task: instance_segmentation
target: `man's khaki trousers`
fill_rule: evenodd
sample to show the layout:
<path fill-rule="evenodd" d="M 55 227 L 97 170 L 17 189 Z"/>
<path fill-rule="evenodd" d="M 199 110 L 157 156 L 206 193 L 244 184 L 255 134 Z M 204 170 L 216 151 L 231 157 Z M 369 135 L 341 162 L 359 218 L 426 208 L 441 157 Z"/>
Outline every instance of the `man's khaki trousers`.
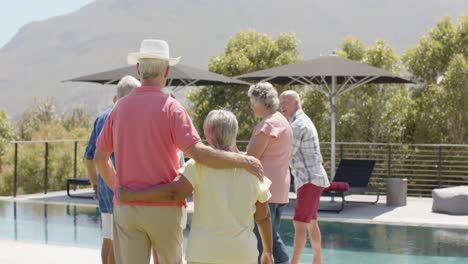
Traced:
<path fill-rule="evenodd" d="M 150 260 L 151 248 L 154 247 L 157 252 L 160 264 L 178 264 L 182 263 L 182 243 L 183 237 L 181 224 L 182 212 L 182 208 L 174 206 L 136 206 L 114 205 L 114 253 L 117 264 L 148 264 Z"/>

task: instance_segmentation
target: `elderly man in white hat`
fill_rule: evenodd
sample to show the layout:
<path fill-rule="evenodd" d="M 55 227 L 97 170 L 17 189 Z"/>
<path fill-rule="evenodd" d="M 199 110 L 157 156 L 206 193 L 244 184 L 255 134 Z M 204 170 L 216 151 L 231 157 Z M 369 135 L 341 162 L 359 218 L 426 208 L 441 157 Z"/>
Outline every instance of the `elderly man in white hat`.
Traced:
<path fill-rule="evenodd" d="M 129 64 L 135 64 L 143 86 L 137 87 L 127 96 L 121 99 L 109 115 L 98 139 L 96 157 L 98 169 L 106 180 L 112 185 L 114 190 L 124 187 L 133 190 L 139 190 L 154 186 L 171 182 L 176 178 L 179 167 L 177 152 L 181 150 L 196 161 L 213 168 L 244 168 L 263 180 L 263 168 L 257 159 L 240 154 L 216 150 L 203 144 L 186 110 L 175 100 L 161 91 L 166 84 L 170 68 L 178 62 L 180 58 L 170 58 L 168 43 L 162 40 L 143 40 L 139 53 L 129 53 L 128 58 Z M 182 230 L 181 226 L 182 208 L 185 204 L 185 200 L 173 202 L 121 202 L 114 196 L 114 243 L 116 263 L 149 263 L 151 246 L 157 250 L 160 264 L 173 264 L 182 262 Z M 107 162 L 112 151 L 115 155 L 116 172 Z"/>

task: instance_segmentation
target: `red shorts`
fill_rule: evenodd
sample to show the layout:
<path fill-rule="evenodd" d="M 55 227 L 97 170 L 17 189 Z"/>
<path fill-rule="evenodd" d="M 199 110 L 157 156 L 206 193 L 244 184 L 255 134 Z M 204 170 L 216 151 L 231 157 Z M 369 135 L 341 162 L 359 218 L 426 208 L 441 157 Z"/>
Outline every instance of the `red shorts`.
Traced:
<path fill-rule="evenodd" d="M 312 220 L 317 220 L 317 212 L 319 205 L 320 201 L 320 197 L 324 188 L 315 185 L 311 183 L 307 183 L 298 189 L 297 193 L 296 204 L 295 208 L 294 221 L 305 222 L 303 223 L 308 223 Z"/>

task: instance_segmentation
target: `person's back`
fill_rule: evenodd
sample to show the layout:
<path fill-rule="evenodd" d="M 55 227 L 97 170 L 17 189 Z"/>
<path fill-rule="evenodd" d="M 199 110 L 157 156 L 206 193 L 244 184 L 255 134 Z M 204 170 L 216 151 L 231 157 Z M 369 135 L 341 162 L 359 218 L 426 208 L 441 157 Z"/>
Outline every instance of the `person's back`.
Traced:
<path fill-rule="evenodd" d="M 251 86 L 248 91 L 252 110 L 256 117 L 261 118 L 261 121 L 255 127 L 247 148 L 247 154 L 259 158 L 264 168 L 265 174 L 272 182 L 270 190 L 273 195 L 269 201 L 269 206 L 272 218 L 273 248 L 274 258 L 276 263 L 289 263 L 289 257 L 279 231 L 283 208 L 289 201 L 288 197 L 290 185 L 289 160 L 290 160 L 292 148 L 292 129 L 285 117 L 280 114 L 277 110 L 279 102 L 277 91 L 269 82 L 262 82 Z M 256 227 L 254 231 L 258 238 L 261 237 Z M 258 243 L 259 254 L 262 250 L 262 244 Z"/>
<path fill-rule="evenodd" d="M 270 196 L 268 189 L 271 182 L 267 179 L 262 183 L 243 169 L 227 169 L 221 170 L 213 169 L 190 160 L 180 171 L 192 184 L 194 192 L 194 211 L 187 249 L 187 261 L 192 262 L 215 263 L 256 263 L 258 255 L 256 237 L 253 232 L 254 224 L 254 214 L 256 210 L 256 202 L 266 202 Z"/>
<path fill-rule="evenodd" d="M 272 114 L 267 116 L 260 122 L 256 126 L 253 132 L 252 137 L 262 132 L 270 137 L 269 143 L 265 146 L 265 150 L 259 158 L 263 166 L 264 166 L 265 174 L 273 183 L 271 187 L 272 199 L 268 202 L 284 204 L 288 202 L 288 196 L 290 180 L 289 173 L 289 163 L 291 155 L 292 130 L 287 120 L 279 112 L 275 112 Z"/>
<path fill-rule="evenodd" d="M 186 131 L 174 131 L 176 116 L 185 113 L 185 109 L 174 99 L 164 94 L 159 90 L 152 87 L 138 87 L 129 95 L 119 101 L 111 114 L 114 131 L 119 131 L 113 135 L 117 171 L 117 188 L 122 186 L 133 189 L 141 189 L 159 184 L 172 182 L 177 174 L 176 170 L 179 166 L 177 147 L 184 149 L 198 139 L 194 138 L 189 142 L 185 143 L 178 139 L 179 134 Z M 196 131 L 192 131 L 193 135 L 198 135 Z M 151 204 L 141 202 L 138 204 Z"/>

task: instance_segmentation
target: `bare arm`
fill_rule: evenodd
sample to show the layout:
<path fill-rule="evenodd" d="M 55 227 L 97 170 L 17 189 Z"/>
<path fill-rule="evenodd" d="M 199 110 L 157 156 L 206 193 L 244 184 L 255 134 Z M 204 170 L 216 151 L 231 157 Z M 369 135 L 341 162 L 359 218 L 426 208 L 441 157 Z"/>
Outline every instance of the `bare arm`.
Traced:
<path fill-rule="evenodd" d="M 85 159 L 85 163 L 88 174 L 91 184 L 93 188 L 94 196 L 95 200 L 98 196 L 97 189 L 97 181 L 98 183 L 97 177 L 97 173 L 96 166 L 94 162 L 94 160 L 91 160 Z"/>
<path fill-rule="evenodd" d="M 115 169 L 113 167 L 110 162 L 110 158 L 111 152 L 103 152 L 99 150 L 97 150 L 95 156 L 95 161 L 99 172 L 101 176 L 105 182 L 111 190 L 114 190 L 116 175 Z"/>
<path fill-rule="evenodd" d="M 97 179 L 97 173 L 96 166 L 94 162 L 94 160 L 89 160 L 85 159 L 85 163 L 89 178 L 90 178 L 90 181 L 93 186 L 97 185 L 98 180 Z"/>
<path fill-rule="evenodd" d="M 249 143 L 249 146 L 247 150 L 247 155 L 254 156 L 252 157 L 260 158 L 263 154 L 270 140 L 269 136 L 262 132 L 252 137 L 252 138 Z"/>
<path fill-rule="evenodd" d="M 182 175 L 176 180 L 172 183 L 159 185 L 153 187 L 142 190 L 132 190 L 125 188 L 120 188 L 117 195 L 120 201 L 125 202 L 140 201 L 167 202 L 178 201 L 182 200 L 188 196 L 193 192 L 193 188 L 190 182 Z"/>
<path fill-rule="evenodd" d="M 257 202 L 256 205 L 256 211 L 254 215 L 254 218 L 258 227 L 260 235 L 262 240 L 263 250 L 261 258 L 261 263 L 273 263 L 272 249 L 273 245 L 272 238 L 272 227 L 270 213 L 268 205 L 268 202 L 263 203 Z"/>
<path fill-rule="evenodd" d="M 226 151 L 217 150 L 198 142 L 189 147 L 185 152 L 185 153 L 199 163 L 215 169 L 232 168 L 243 168 L 252 174 L 257 176 L 261 180 L 263 180 L 263 168 L 259 160 L 255 158 L 240 154 Z"/>

